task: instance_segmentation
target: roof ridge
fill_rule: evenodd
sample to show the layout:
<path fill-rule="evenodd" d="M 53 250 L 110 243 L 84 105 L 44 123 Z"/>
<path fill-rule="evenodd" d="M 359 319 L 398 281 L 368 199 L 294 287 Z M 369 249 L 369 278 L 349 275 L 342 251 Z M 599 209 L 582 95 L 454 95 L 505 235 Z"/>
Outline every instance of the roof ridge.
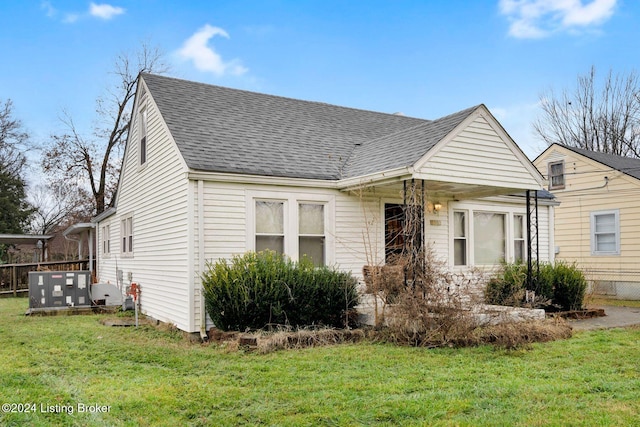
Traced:
<path fill-rule="evenodd" d="M 409 120 L 417 120 L 431 122 L 432 120 L 395 113 L 389 113 L 359 108 L 351 107 L 320 101 L 315 101 L 265 93 L 245 89 L 241 89 L 207 83 L 199 82 L 170 76 L 148 73 L 140 73 L 140 77 L 149 76 L 153 78 L 167 79 L 194 85 L 211 87 L 240 92 L 247 94 L 269 97 L 295 102 L 313 104 L 321 106 L 328 106 L 353 111 L 357 111 L 382 115 L 387 116 L 403 117 Z"/>
<path fill-rule="evenodd" d="M 424 121 L 413 126 L 407 127 L 385 135 L 383 135 L 367 141 L 365 141 L 365 144 L 373 143 L 374 142 L 403 134 L 404 133 L 410 132 L 423 126 L 434 125 L 451 117 L 462 113 L 468 111 L 474 111 L 483 104 L 480 104 L 473 107 L 466 108 L 457 112 L 432 120 L 420 119 Z"/>
<path fill-rule="evenodd" d="M 604 165 L 614 170 L 637 179 L 640 179 L 640 158 L 618 155 L 619 154 L 608 153 L 577 147 L 573 147 L 568 145 L 557 143 L 553 143 L 559 146 L 594 161 Z M 634 162 L 634 167 L 626 167 L 618 163 L 620 162 Z"/>

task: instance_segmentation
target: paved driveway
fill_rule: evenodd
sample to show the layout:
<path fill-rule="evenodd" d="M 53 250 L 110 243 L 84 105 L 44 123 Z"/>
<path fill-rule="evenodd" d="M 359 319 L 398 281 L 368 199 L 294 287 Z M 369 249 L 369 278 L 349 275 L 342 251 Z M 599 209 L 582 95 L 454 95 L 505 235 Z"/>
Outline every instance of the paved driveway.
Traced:
<path fill-rule="evenodd" d="M 604 308 L 606 316 L 577 320 L 569 320 L 569 324 L 577 331 L 583 330 L 606 329 L 620 327 L 624 327 L 636 325 L 640 325 L 640 307 L 601 306 L 596 307 L 599 308 Z"/>

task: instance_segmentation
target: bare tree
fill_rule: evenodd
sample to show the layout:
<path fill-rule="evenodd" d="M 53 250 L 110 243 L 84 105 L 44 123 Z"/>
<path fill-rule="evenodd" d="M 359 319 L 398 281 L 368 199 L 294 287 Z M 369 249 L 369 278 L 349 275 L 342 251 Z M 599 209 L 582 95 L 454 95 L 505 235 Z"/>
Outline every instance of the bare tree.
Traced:
<path fill-rule="evenodd" d="M 22 174 L 26 161 L 24 153 L 30 146 L 29 139 L 29 135 L 23 128 L 21 122 L 13 117 L 13 104 L 11 100 L 6 100 L 4 104 L 0 103 L 0 171 L 13 177 L 18 177 Z"/>
<path fill-rule="evenodd" d="M 31 228 L 34 233 L 41 234 L 48 234 L 52 232 L 60 225 L 73 219 L 79 219 L 88 220 L 93 213 L 93 204 L 87 204 L 89 196 L 84 189 L 65 183 L 58 183 L 51 185 L 46 185 L 40 184 L 33 187 L 29 195 L 29 200 L 33 208 L 33 212 L 31 220 Z"/>
<path fill-rule="evenodd" d="M 23 232 L 31 212 L 31 207 L 26 199 L 26 185 L 24 176 L 26 161 L 25 151 L 31 147 L 28 133 L 24 130 L 20 121 L 14 118 L 12 101 L 7 99 L 4 103 L 0 102 L 0 233 L 18 233 Z M 4 252 L 4 246 L 0 244 L 0 257 Z"/>
<path fill-rule="evenodd" d="M 634 71 L 625 75 L 615 74 L 610 70 L 603 82 L 599 83 L 596 78 L 596 70 L 593 66 L 589 73 L 583 76 L 578 76 L 576 87 L 571 91 L 563 90 L 559 96 L 551 89 L 541 96 L 542 115 L 533 123 L 534 132 L 549 145 L 554 143 L 601 152 L 633 157 L 640 157 L 640 82 L 638 74 Z"/>
<path fill-rule="evenodd" d="M 168 69 L 159 50 L 143 44 L 140 50 L 133 55 L 127 53 L 121 54 L 116 58 L 112 72 L 117 82 L 104 96 L 97 99 L 97 123 L 92 135 L 81 135 L 69 111 L 63 111 L 61 121 L 66 129 L 65 133 L 52 135 L 52 143 L 43 150 L 42 169 L 57 182 L 72 182 L 80 187 L 84 186 L 88 187 L 94 202 L 95 215 L 103 212 L 116 189 L 122 151 L 128 135 L 131 117 L 132 101 L 135 94 L 138 75 L 142 73 L 165 73 Z"/>

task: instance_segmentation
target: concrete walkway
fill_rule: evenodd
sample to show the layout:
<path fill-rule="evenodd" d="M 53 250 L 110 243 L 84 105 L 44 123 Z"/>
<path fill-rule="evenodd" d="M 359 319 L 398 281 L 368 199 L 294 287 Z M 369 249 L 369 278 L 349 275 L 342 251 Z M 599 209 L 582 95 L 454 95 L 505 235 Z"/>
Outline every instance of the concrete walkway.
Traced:
<path fill-rule="evenodd" d="M 631 326 L 640 325 L 640 307 L 601 306 L 596 307 L 599 308 L 604 308 L 606 316 L 602 317 L 598 317 L 576 320 L 568 320 L 568 323 L 577 331 L 587 330 L 606 329 Z"/>

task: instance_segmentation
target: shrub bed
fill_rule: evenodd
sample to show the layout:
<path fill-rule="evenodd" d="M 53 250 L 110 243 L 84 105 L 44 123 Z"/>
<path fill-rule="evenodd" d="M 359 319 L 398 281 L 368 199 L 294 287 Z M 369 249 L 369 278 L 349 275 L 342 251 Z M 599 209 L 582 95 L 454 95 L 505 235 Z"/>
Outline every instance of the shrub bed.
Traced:
<path fill-rule="evenodd" d="M 220 260 L 214 263 L 208 263 L 207 269 L 202 278 L 206 308 L 209 315 L 217 327 L 223 330 L 256 330 L 275 325 L 298 327 L 317 325 L 332 326 L 344 326 L 346 313 L 357 304 L 356 279 L 349 274 L 325 267 L 314 267 L 313 263 L 307 259 L 295 262 L 286 257 L 271 251 L 258 252 L 249 252 L 241 256 L 235 256 L 230 261 Z"/>
<path fill-rule="evenodd" d="M 527 289 L 526 277 L 527 273 L 527 266 L 523 264 L 505 264 L 499 274 L 490 279 L 487 285 L 485 296 L 486 302 L 490 304 L 521 306 L 527 305 L 540 306 L 548 309 L 554 307 L 560 310 L 578 310 L 582 308 L 587 286 L 583 273 L 573 264 L 568 264 L 557 260 L 554 264 L 544 263 L 540 265 L 540 274 L 537 281 L 531 285 L 531 289 Z M 525 301 L 526 290 L 535 291 L 536 298 L 532 301 Z"/>

